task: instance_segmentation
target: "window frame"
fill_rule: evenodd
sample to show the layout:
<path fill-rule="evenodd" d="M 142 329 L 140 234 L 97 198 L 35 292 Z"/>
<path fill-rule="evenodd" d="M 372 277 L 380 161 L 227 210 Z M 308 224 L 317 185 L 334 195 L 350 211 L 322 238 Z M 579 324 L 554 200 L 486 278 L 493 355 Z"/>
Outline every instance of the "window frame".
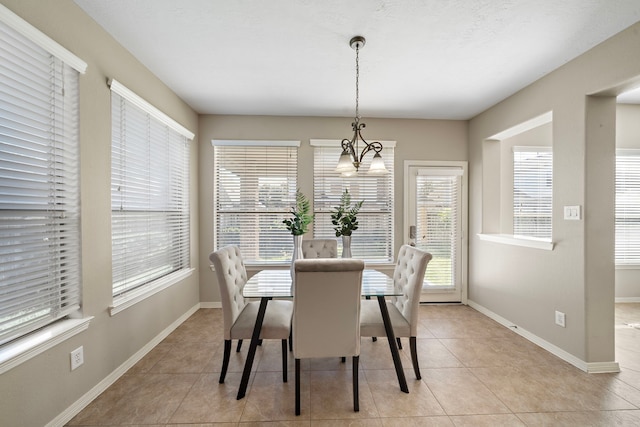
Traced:
<path fill-rule="evenodd" d="M 213 243 L 214 251 L 229 244 L 236 244 L 243 253 L 244 263 L 250 268 L 279 268 L 289 264 L 293 253 L 293 240 L 282 220 L 291 216 L 290 211 L 295 204 L 296 192 L 298 188 L 299 152 L 300 140 L 221 140 L 215 139 L 210 141 L 214 149 L 213 186 Z M 222 190 L 219 186 L 225 183 L 232 186 L 231 179 L 222 179 L 219 168 L 221 157 L 225 150 L 229 150 L 229 156 L 240 156 L 241 151 L 246 151 L 246 156 L 242 155 L 243 167 L 242 173 L 235 175 L 258 181 L 262 178 L 273 177 L 280 179 L 286 176 L 286 195 L 283 199 L 286 203 L 281 206 L 273 208 L 262 208 L 251 200 L 242 198 L 250 189 L 253 194 L 259 192 L 260 188 L 259 182 L 254 188 L 240 186 L 239 205 L 235 213 L 239 215 L 245 213 L 258 219 L 265 215 L 271 215 L 275 218 L 272 222 L 277 226 L 271 233 L 268 241 L 275 245 L 275 250 L 267 248 L 266 258 L 272 258 L 273 253 L 278 250 L 283 252 L 283 259 L 270 261 L 252 255 L 261 253 L 260 238 L 257 239 L 257 246 L 245 247 L 242 241 L 236 241 L 232 238 L 225 239 L 219 229 L 221 225 L 220 208 Z M 256 161 L 258 156 L 262 156 L 261 163 L 265 168 L 261 173 L 247 165 L 252 161 Z M 252 233 L 258 237 L 261 231 L 258 223 Z M 271 156 L 273 161 L 268 161 L 271 149 L 279 149 Z M 290 155 L 295 152 L 294 160 L 285 160 L 286 156 Z M 235 189 L 230 187 L 225 192 L 230 192 Z M 263 154 L 257 154 L 261 149 Z"/>
<path fill-rule="evenodd" d="M 45 325 L 39 324 L 37 328 L 28 333 L 13 338 L 0 346 L 0 374 L 7 371 L 55 346 L 73 336 L 87 329 L 93 317 L 89 316 L 83 317 L 82 308 L 82 300 L 81 265 L 78 260 L 77 282 L 75 286 L 78 293 L 78 309 L 59 318 L 54 318 Z M 3 32 L 12 33 L 11 37 L 18 39 L 24 44 L 29 45 L 35 50 L 39 50 L 53 58 L 56 66 L 61 66 L 61 80 L 72 77 L 76 82 L 74 90 L 64 91 L 75 97 L 68 106 L 75 111 L 74 124 L 71 131 L 74 135 L 71 144 L 77 151 L 81 147 L 78 135 L 79 125 L 79 75 L 86 73 L 87 65 L 84 61 L 50 38 L 4 6 L 0 4 L 0 22 L 7 27 Z M 78 230 L 75 244 L 79 253 L 81 244 L 80 225 L 79 188 L 75 190 L 76 197 L 65 197 L 65 203 L 69 203 L 70 199 L 75 198 L 77 202 L 72 209 L 76 212 Z M 79 171 L 79 159 L 76 152 L 75 169 Z M 51 75 L 44 84 L 48 87 Z M 24 63 L 33 66 L 28 60 Z M 60 218 L 67 216 L 63 214 Z"/>
<path fill-rule="evenodd" d="M 148 281 L 113 295 L 113 301 L 109 311 L 112 316 L 153 295 L 189 277 L 195 269 L 191 265 L 191 241 L 192 217 L 189 213 L 191 193 L 190 178 L 191 165 L 190 154 L 190 142 L 196 135 L 165 114 L 116 80 L 111 78 L 108 83 L 112 93 L 112 103 L 114 98 L 133 110 L 130 111 L 142 117 L 146 122 L 138 124 L 144 127 L 145 123 L 161 133 L 152 137 L 146 134 L 139 142 L 149 146 L 148 160 L 152 158 L 152 148 L 159 149 L 161 144 L 167 147 L 177 143 L 184 145 L 179 149 L 183 166 L 178 165 L 177 176 L 171 174 L 177 170 L 168 171 L 165 178 L 173 190 L 178 188 L 177 193 L 181 200 L 177 202 L 165 202 L 172 205 L 159 210 L 154 209 L 150 204 L 146 207 L 129 208 L 127 212 L 172 212 L 179 217 L 178 232 L 170 226 L 165 226 L 165 234 L 173 247 L 178 247 L 170 260 L 177 263 L 178 268 L 166 274 L 157 274 L 151 277 L 148 269 L 141 273 L 148 276 Z M 123 266 L 114 261 L 112 283 L 122 270 Z M 112 258 L 120 256 L 119 250 L 113 250 L 115 228 L 112 224 Z M 112 151 L 114 148 L 116 130 L 113 116 L 112 119 Z M 112 158 L 112 172 L 111 185 L 114 186 L 114 158 Z M 112 187 L 112 212 L 114 212 L 114 191 Z M 126 248 L 121 255 L 127 256 Z M 174 238 L 180 239 L 176 245 Z M 155 205 L 158 201 L 148 202 Z M 114 104 L 111 108 L 118 108 Z M 133 118 L 128 116 L 129 121 Z"/>
<path fill-rule="evenodd" d="M 340 140 L 324 139 L 311 139 L 310 144 L 313 149 L 314 167 L 314 201 L 313 206 L 314 212 L 313 237 L 317 239 L 328 238 L 336 239 L 335 233 L 331 224 L 330 215 L 332 209 L 339 204 L 343 189 L 351 189 L 352 203 L 363 199 L 357 190 L 352 191 L 359 186 L 364 187 L 362 191 L 370 191 L 372 187 L 365 183 L 369 180 L 385 179 L 386 196 L 381 196 L 376 202 L 377 206 L 387 205 L 387 210 L 383 212 L 382 220 L 386 225 L 388 231 L 384 232 L 387 236 L 383 245 L 385 249 L 385 256 L 370 258 L 366 254 L 362 257 L 368 265 L 378 264 L 383 265 L 395 263 L 395 217 L 394 213 L 395 201 L 395 153 L 396 141 L 378 141 L 384 146 L 381 154 L 389 173 L 384 175 L 368 175 L 367 170 L 373 156 L 370 154 L 365 157 L 358 173 L 351 177 L 342 177 L 336 172 L 332 174 L 342 151 Z M 358 240 L 366 233 L 362 219 L 369 215 L 374 219 L 377 214 L 375 209 L 371 210 L 365 197 L 364 202 L 358 215 L 359 229 L 354 232 L 355 239 L 351 241 L 352 255 L 359 258 Z M 335 151 L 335 166 L 332 162 L 323 172 L 316 170 L 317 150 L 330 150 Z M 328 188 L 332 189 L 340 187 L 340 191 L 325 196 L 324 190 Z M 342 240 L 338 238 L 339 254 L 342 250 Z M 329 178 L 333 183 L 317 184 Z M 325 217 L 326 221 L 318 221 L 318 217 Z M 322 175 L 329 171 L 327 177 Z M 367 247 L 366 243 L 360 245 Z"/>

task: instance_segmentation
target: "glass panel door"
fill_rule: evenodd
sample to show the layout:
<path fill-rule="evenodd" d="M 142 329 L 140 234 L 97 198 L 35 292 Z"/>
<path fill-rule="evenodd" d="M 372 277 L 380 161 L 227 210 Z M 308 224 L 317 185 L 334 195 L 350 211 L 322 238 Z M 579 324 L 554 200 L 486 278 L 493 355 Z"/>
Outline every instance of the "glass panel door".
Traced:
<path fill-rule="evenodd" d="M 408 197 L 408 243 L 431 253 L 433 257 L 427 268 L 421 299 L 422 302 L 461 302 L 463 298 L 463 246 L 465 218 L 463 207 L 463 193 L 465 177 L 465 168 L 458 166 L 427 166 L 415 165 L 408 167 L 409 192 Z"/>

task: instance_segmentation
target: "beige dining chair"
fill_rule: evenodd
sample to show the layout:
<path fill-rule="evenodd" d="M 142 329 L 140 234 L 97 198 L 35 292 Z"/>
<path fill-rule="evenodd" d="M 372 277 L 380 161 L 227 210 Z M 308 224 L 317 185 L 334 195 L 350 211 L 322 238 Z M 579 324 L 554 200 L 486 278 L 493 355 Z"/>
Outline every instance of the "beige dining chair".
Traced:
<path fill-rule="evenodd" d="M 224 383 L 225 378 L 230 358 L 231 346 L 233 338 L 239 340 L 236 352 L 240 350 L 242 339 L 251 339 L 259 307 L 259 301 L 249 301 L 243 297 L 242 290 L 247 280 L 247 274 L 240 250 L 237 246 L 227 246 L 211 253 L 209 257 L 214 266 L 219 287 L 223 313 L 224 335 L 224 351 L 222 369 L 218 383 Z M 293 303 L 289 300 L 272 300 L 268 302 L 260 334 L 260 339 L 280 339 L 282 343 L 282 358 L 283 382 L 287 382 L 287 340 L 290 336 L 293 311 Z"/>
<path fill-rule="evenodd" d="M 315 258 L 337 258 L 337 240 L 333 239 L 307 239 L 302 241 L 302 250 L 304 259 Z"/>
<path fill-rule="evenodd" d="M 354 411 L 359 412 L 358 381 L 358 370 L 360 350 L 360 308 L 362 280 L 364 261 L 354 259 L 328 259 L 304 259 L 295 261 L 293 332 L 293 350 L 295 361 L 295 414 L 300 415 L 300 360 L 304 358 L 322 358 L 352 356 L 352 378 Z"/>
<path fill-rule="evenodd" d="M 386 302 L 395 337 L 409 337 L 411 357 L 414 370 L 417 380 L 421 379 L 417 354 L 417 343 L 416 339 L 419 317 L 419 302 L 425 273 L 428 263 L 433 256 L 429 253 L 408 245 L 403 245 L 399 251 L 393 277 L 395 290 L 402 294 L 391 298 Z M 371 337 L 386 336 L 385 330 L 378 300 L 364 300 L 362 304 L 360 322 L 362 337 Z"/>

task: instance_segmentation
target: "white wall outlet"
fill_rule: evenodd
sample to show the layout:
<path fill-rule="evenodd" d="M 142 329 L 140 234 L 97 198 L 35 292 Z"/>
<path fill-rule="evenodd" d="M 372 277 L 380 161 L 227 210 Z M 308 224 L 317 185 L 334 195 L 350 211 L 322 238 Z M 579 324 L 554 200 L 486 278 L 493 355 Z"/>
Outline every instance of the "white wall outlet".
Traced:
<path fill-rule="evenodd" d="M 555 311 L 555 321 L 556 325 L 563 327 L 567 326 L 566 325 L 565 320 L 566 322 L 566 318 L 565 313 L 559 312 L 560 311 Z"/>
<path fill-rule="evenodd" d="M 564 219 L 567 220 L 580 220 L 581 218 L 581 206 L 579 205 L 577 206 L 564 206 Z"/>
<path fill-rule="evenodd" d="M 73 371 L 84 363 L 83 348 L 83 346 L 80 346 L 80 347 L 74 350 L 70 353 L 71 365 L 71 370 Z"/>

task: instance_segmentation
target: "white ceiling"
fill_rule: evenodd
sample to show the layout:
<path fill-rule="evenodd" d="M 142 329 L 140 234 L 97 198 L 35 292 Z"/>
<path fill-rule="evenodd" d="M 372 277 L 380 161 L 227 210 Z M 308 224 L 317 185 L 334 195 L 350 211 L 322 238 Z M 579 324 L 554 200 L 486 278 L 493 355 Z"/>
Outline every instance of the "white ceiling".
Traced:
<path fill-rule="evenodd" d="M 306 116 L 353 116 L 355 107 L 355 52 L 348 44 L 353 35 L 362 35 L 368 41 L 360 53 L 360 113 L 364 117 L 469 119 L 629 26 L 640 20 L 640 0 L 232 0 L 74 0 L 97 22 L 193 108 L 203 114 L 283 115 Z"/>

